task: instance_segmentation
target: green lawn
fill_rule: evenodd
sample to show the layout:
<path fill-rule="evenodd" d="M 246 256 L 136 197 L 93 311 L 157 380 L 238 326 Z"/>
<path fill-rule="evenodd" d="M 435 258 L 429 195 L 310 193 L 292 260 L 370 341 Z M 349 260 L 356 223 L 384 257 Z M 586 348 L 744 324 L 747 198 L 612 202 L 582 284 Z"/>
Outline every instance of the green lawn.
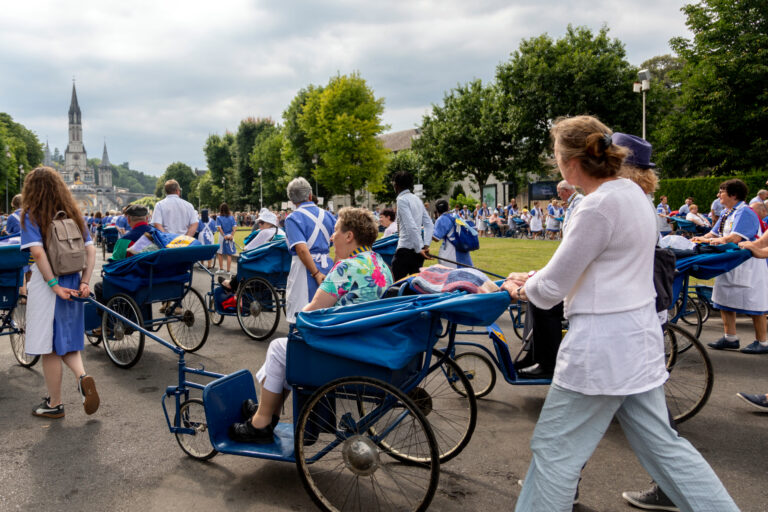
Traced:
<path fill-rule="evenodd" d="M 524 272 L 542 268 L 549 260 L 558 246 L 559 242 L 536 240 L 520 240 L 508 238 L 480 238 L 480 249 L 471 253 L 474 264 L 478 267 L 504 276 L 510 272 Z M 244 239 L 251 231 L 247 228 L 237 228 L 235 240 L 239 247 L 243 246 Z M 439 243 L 435 242 L 431 246 L 431 252 L 437 255 L 439 248 Z"/>

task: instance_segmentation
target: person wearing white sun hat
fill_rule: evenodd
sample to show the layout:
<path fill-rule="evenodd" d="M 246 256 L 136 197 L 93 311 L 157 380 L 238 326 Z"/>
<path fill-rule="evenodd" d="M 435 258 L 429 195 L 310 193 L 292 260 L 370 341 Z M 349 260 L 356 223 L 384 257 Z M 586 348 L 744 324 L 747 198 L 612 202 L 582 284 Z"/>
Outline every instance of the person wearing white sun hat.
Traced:
<path fill-rule="evenodd" d="M 285 238 L 285 232 L 278 227 L 279 222 L 275 213 L 266 208 L 262 208 L 259 214 L 257 221 L 259 232 L 245 247 L 246 251 L 278 238 Z"/>

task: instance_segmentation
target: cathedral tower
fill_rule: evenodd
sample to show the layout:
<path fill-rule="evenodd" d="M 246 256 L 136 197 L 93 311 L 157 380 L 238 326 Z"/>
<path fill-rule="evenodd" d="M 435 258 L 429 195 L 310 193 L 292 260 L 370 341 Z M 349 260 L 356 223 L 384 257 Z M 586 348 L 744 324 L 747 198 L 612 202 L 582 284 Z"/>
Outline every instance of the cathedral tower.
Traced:
<path fill-rule="evenodd" d="M 98 178 L 100 187 L 105 187 L 112 188 L 112 171 L 107 152 L 106 142 L 104 143 L 103 154 L 102 159 L 99 168 L 99 174 Z"/>
<path fill-rule="evenodd" d="M 68 114 L 69 116 L 69 141 L 65 153 L 65 163 L 63 177 L 65 181 L 68 185 L 78 182 L 82 182 L 86 184 L 94 184 L 94 171 L 87 166 L 87 156 L 82 139 L 82 122 L 81 113 L 76 94 L 75 84 L 73 83 L 71 103 Z"/>

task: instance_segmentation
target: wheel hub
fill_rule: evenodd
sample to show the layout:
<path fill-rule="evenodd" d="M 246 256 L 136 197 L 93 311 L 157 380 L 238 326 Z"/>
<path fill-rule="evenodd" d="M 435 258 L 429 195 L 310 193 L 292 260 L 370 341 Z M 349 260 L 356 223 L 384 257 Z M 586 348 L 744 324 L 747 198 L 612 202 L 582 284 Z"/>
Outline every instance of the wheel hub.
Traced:
<path fill-rule="evenodd" d="M 125 334 L 125 326 L 121 323 L 123 322 L 117 322 L 113 329 L 113 338 L 118 341 L 122 340 L 124 338 Z"/>
<path fill-rule="evenodd" d="M 361 476 L 367 476 L 373 474 L 378 468 L 380 464 L 378 448 L 369 438 L 361 436 L 352 436 L 343 443 L 342 451 L 344 462 L 347 468 L 354 473 Z"/>
<path fill-rule="evenodd" d="M 249 307 L 249 314 L 252 316 L 258 316 L 261 314 L 262 310 L 261 304 L 257 301 L 252 301 Z"/>
<path fill-rule="evenodd" d="M 431 396 L 425 389 L 420 387 L 416 387 L 407 395 L 413 400 L 417 406 L 425 416 L 428 416 L 431 412 L 433 408 L 433 404 Z"/>
<path fill-rule="evenodd" d="M 185 310 L 182 315 L 182 321 L 187 327 L 191 327 L 194 325 L 195 321 L 194 313 L 193 312 L 189 310 Z"/>

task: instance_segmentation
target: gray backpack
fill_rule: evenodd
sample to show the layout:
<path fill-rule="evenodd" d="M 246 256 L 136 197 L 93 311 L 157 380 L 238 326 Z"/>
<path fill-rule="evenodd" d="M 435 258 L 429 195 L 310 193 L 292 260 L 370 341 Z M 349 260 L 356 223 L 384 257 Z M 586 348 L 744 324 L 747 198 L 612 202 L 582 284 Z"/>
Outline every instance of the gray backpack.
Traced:
<path fill-rule="evenodd" d="M 76 221 L 66 217 L 65 211 L 58 211 L 50 225 L 46 239 L 45 251 L 54 275 L 59 276 L 71 274 L 82 271 L 85 267 L 86 257 L 83 235 Z"/>

